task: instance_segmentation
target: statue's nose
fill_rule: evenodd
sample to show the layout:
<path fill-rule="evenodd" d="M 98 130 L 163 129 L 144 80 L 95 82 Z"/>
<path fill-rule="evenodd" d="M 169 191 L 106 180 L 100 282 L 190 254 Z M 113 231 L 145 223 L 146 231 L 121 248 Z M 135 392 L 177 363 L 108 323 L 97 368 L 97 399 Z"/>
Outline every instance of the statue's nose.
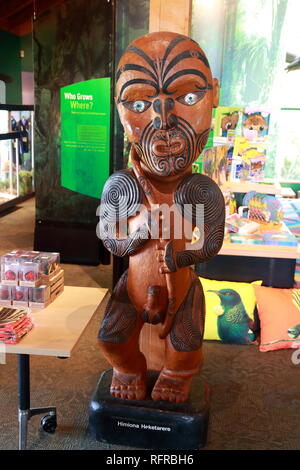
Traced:
<path fill-rule="evenodd" d="M 154 127 L 157 129 L 162 129 L 166 130 L 176 126 L 177 122 L 177 118 L 175 114 L 172 113 L 174 106 L 174 100 L 171 98 L 164 99 L 156 99 L 153 104 L 153 108 L 156 115 L 154 119 Z"/>

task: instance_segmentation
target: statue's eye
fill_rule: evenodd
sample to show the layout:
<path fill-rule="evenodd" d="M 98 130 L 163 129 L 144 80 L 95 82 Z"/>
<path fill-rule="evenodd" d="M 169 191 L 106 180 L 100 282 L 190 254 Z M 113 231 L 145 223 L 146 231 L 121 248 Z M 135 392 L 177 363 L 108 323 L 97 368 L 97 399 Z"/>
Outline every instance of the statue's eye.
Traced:
<path fill-rule="evenodd" d="M 253 127 L 251 126 L 249 126 L 249 130 L 253 130 Z"/>
<path fill-rule="evenodd" d="M 135 101 L 127 101 L 122 104 L 128 109 L 136 113 L 141 113 L 148 109 L 150 106 L 151 104 L 152 103 L 146 100 L 137 100 Z"/>
<path fill-rule="evenodd" d="M 177 101 L 184 105 L 191 106 L 195 104 L 201 100 L 204 96 L 205 94 L 205 90 L 200 90 L 202 91 L 191 92 L 181 96 L 177 98 Z"/>
<path fill-rule="evenodd" d="M 264 130 L 264 126 L 260 126 L 259 129 L 262 133 Z"/>
<path fill-rule="evenodd" d="M 232 125 L 232 123 L 228 122 L 230 123 L 227 123 L 225 127 L 227 128 L 225 129 L 231 129 Z"/>

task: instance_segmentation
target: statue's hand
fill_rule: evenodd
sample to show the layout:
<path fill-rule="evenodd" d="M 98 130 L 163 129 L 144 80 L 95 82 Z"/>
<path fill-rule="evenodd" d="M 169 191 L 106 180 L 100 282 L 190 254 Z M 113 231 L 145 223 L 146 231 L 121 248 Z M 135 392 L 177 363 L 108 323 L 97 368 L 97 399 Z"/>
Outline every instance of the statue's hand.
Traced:
<path fill-rule="evenodd" d="M 159 263 L 160 263 L 159 272 L 162 274 L 166 274 L 174 272 L 177 270 L 173 254 L 173 240 L 170 240 L 166 242 L 166 240 L 160 239 L 159 243 L 156 246 L 156 258 Z"/>

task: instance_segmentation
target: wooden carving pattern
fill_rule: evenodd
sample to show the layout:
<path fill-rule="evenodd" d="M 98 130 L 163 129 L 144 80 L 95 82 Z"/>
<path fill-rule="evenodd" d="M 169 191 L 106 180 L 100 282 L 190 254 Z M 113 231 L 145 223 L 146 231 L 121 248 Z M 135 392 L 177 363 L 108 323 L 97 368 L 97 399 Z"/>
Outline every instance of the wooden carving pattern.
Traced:
<path fill-rule="evenodd" d="M 100 221 L 100 224 L 102 232 L 102 241 L 107 250 L 109 250 L 113 254 L 120 257 L 129 256 L 133 254 L 144 245 L 148 240 L 148 227 L 145 223 L 140 227 L 128 237 L 124 239 L 122 238 L 111 238 L 109 234 L 116 230 L 115 225 L 111 224 L 102 225 L 102 221 Z"/>
<path fill-rule="evenodd" d="M 129 170 L 122 170 L 110 176 L 104 187 L 101 199 L 101 212 L 100 216 L 107 222 L 114 222 L 118 219 L 126 219 L 135 215 L 138 210 L 143 199 L 143 195 L 140 187 L 136 180 Z"/>
<path fill-rule="evenodd" d="M 146 392 L 146 361 L 139 347 L 139 336 L 145 322 L 156 325 L 156 343 L 164 342 L 164 366 L 152 391 L 152 400 L 187 401 L 193 376 L 198 372 L 202 362 L 202 342 L 204 327 L 205 308 L 202 286 L 190 267 L 196 263 L 206 261 L 218 253 L 222 243 L 224 230 L 224 199 L 216 183 L 204 175 L 192 175 L 192 165 L 205 146 L 210 130 L 212 108 L 218 105 L 218 82 L 212 77 L 207 58 L 197 43 L 187 37 L 173 33 L 149 33 L 130 44 L 121 58 L 117 73 L 116 101 L 120 118 L 132 147 L 131 157 L 132 169 L 112 175 L 105 186 L 100 214 L 100 235 L 107 249 L 119 256 L 130 256 L 128 272 L 119 281 L 106 312 L 99 334 L 101 351 L 114 368 L 111 391 L 115 397 L 144 399 Z M 201 235 L 195 243 L 191 244 L 192 235 L 186 231 L 176 232 L 187 224 L 193 230 L 198 227 Z M 171 217 L 162 212 L 163 206 L 173 213 Z M 126 197 L 126 205 L 120 204 Z"/>
<path fill-rule="evenodd" d="M 117 344 L 124 343 L 131 335 L 136 325 L 137 319 L 137 313 L 132 305 L 127 292 L 127 280 L 128 274 L 126 270 L 120 279 L 107 305 L 99 333 L 99 337 L 102 341 Z"/>
<path fill-rule="evenodd" d="M 102 240 L 105 247 L 113 254 L 120 257 L 129 256 L 134 253 L 146 243 L 149 237 L 147 224 L 145 223 L 138 228 L 126 238 L 118 238 L 118 227 L 116 221 L 121 220 L 127 221 L 129 217 L 135 216 L 139 209 L 143 199 L 143 195 L 142 190 L 136 179 L 129 170 L 122 170 L 112 175 L 106 183 L 102 194 L 99 226 Z"/>
<path fill-rule="evenodd" d="M 204 331 L 205 309 L 203 292 L 200 284 L 198 278 L 195 278 L 192 284 L 185 300 L 176 313 L 170 333 L 170 339 L 173 346 L 176 351 L 189 352 L 197 350 L 201 347 L 203 338 Z"/>
<path fill-rule="evenodd" d="M 179 211 L 189 220 L 195 225 L 197 213 L 196 210 L 198 204 L 202 204 L 204 208 L 204 230 L 205 242 L 203 247 L 198 250 L 188 251 L 188 250 L 177 252 L 176 257 L 176 265 L 179 267 L 189 266 L 194 264 L 207 261 L 218 253 L 223 243 L 225 214 L 224 201 L 222 193 L 216 184 L 208 176 L 197 174 L 193 174 L 187 176 L 181 183 L 175 192 L 174 199 Z"/>

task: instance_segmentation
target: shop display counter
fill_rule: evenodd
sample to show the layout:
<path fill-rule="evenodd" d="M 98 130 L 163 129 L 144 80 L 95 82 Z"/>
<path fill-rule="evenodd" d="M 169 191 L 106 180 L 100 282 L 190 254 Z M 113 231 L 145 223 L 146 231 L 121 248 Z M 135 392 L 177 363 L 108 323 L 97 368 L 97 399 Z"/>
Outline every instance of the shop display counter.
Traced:
<path fill-rule="evenodd" d="M 271 232 L 266 243 L 260 240 L 260 235 L 255 234 L 247 235 L 232 234 L 225 236 L 224 242 L 220 251 L 216 258 L 206 263 L 198 264 L 196 268 L 198 274 L 209 279 L 224 280 L 239 282 L 251 282 L 255 280 L 263 280 L 263 285 L 272 287 L 285 288 L 292 288 L 294 285 L 294 279 L 296 260 L 299 257 L 297 240 L 283 222 L 281 228 L 277 233 Z"/>

